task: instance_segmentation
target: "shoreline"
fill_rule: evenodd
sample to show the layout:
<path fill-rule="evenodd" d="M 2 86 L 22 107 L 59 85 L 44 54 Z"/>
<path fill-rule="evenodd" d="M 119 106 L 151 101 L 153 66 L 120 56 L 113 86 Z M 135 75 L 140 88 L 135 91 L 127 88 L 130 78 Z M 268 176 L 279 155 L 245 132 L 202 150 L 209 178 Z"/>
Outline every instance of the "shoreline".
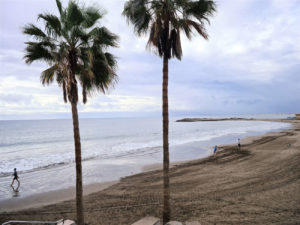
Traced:
<path fill-rule="evenodd" d="M 59 203 L 75 199 L 76 194 L 75 193 L 75 187 L 70 187 L 72 188 L 63 189 L 41 193 L 36 194 L 24 197 L 20 199 L 17 196 L 14 198 L 6 200 L 0 202 L 0 213 L 11 212 L 15 212 L 21 210 L 25 210 L 31 208 L 36 208 Z M 86 196 L 93 193 L 103 190 L 119 182 L 118 179 L 117 181 L 105 182 L 89 184 L 84 186 L 83 191 L 83 195 Z"/>
<path fill-rule="evenodd" d="M 11 180 L 8 176 L 0 178 L 0 211 L 9 210 L 16 210 L 22 209 L 20 205 L 28 206 L 23 202 L 35 203 L 34 206 L 47 204 L 47 197 L 53 193 L 58 193 L 59 196 L 63 196 L 58 200 L 69 200 L 76 195 L 72 195 L 66 190 L 73 190 L 75 183 L 75 177 L 74 164 L 70 163 L 30 172 L 21 173 L 21 187 L 17 197 L 9 186 Z M 84 174 L 83 179 L 84 185 L 88 190 L 90 184 L 101 185 L 102 182 L 118 181 L 123 177 L 129 176 L 135 174 L 151 169 L 152 170 L 162 168 L 162 155 L 160 149 L 154 148 L 148 150 L 144 149 L 136 154 L 125 154 L 122 156 L 114 159 L 110 158 L 104 159 L 95 157 L 90 160 L 83 160 Z M 264 134 L 267 130 L 274 131 L 281 129 L 285 129 L 291 127 L 288 123 L 276 125 L 266 123 L 263 127 L 269 127 L 269 129 L 256 129 L 255 121 L 248 124 L 253 129 L 244 127 L 245 133 L 235 133 L 235 124 L 233 127 L 226 125 L 231 123 L 226 122 L 221 126 L 227 127 L 226 135 L 220 136 L 211 133 L 212 137 L 208 139 L 203 138 L 198 135 L 196 139 L 192 133 L 181 133 L 188 138 L 193 137 L 189 142 L 170 146 L 170 160 L 171 164 L 177 164 L 191 160 L 204 158 L 212 154 L 212 148 L 216 143 L 218 146 L 237 142 L 237 138 L 242 138 L 246 136 L 256 136 Z M 40 195 L 39 202 L 43 203 L 37 204 L 29 199 L 37 199 Z M 59 189 L 69 194 L 59 194 Z M 9 205 L 11 206 L 8 208 L 4 206 Z M 52 198 L 50 203 L 54 202 Z M 196 141 L 199 137 L 200 141 Z M 17 206 L 16 209 L 12 205 Z M 55 198 L 56 195 L 52 194 Z"/>
<path fill-rule="evenodd" d="M 73 200 L 75 195 L 75 188 L 70 188 L 38 194 L 31 196 L 25 197 L 21 199 L 6 200 L 0 203 L 0 212 L 16 212 L 20 210 L 25 210 L 44 207 L 45 206 L 53 204 L 61 204 L 67 201 L 68 202 Z M 86 185 L 84 188 L 84 196 L 86 197 L 92 194 L 94 194 L 119 184 L 125 179 L 129 179 L 136 176 L 142 176 L 150 172 L 156 172 L 161 170 L 162 164 L 158 163 L 149 165 L 143 167 L 142 172 L 133 175 L 120 178 L 120 180 L 109 182 L 97 183 Z M 295 128 L 299 121 L 295 121 L 280 119 L 272 119 L 266 121 L 283 122 L 287 122 L 293 125 L 291 128 L 282 130 L 277 132 L 268 132 L 262 135 L 243 138 L 241 141 L 242 146 L 250 145 L 269 136 L 276 136 L 283 132 L 292 132 L 297 129 Z M 185 161 L 171 163 L 171 169 L 187 165 L 192 164 L 196 162 L 201 164 L 211 160 L 212 156 L 209 156 L 204 158 Z M 225 153 L 223 151 L 234 148 L 235 144 L 229 144 L 227 145 L 220 145 L 221 151 L 217 151 L 219 156 Z M 20 200 L 22 200 L 21 205 Z"/>
<path fill-rule="evenodd" d="M 185 118 L 177 120 L 175 121 L 178 122 L 208 122 L 225 121 L 272 121 L 277 122 L 283 120 L 287 121 L 300 120 L 295 118 L 296 119 L 290 118 L 292 119 L 287 119 L 281 118 L 283 119 L 278 119 L 260 118 L 252 118 L 234 117 L 228 117 L 223 118 Z"/>
<path fill-rule="evenodd" d="M 282 132 L 289 131 L 289 130 L 293 131 L 295 129 L 295 125 L 297 124 L 297 120 L 279 119 L 240 119 L 243 120 L 259 121 L 276 122 L 280 122 L 287 123 L 291 124 L 291 128 L 281 129 L 277 131 L 270 131 L 263 134 L 262 135 L 248 136 L 245 137 L 240 139 L 242 147 L 244 145 L 249 145 L 256 141 L 260 141 L 259 140 L 269 136 L 275 136 Z M 195 161 L 201 162 L 201 160 L 205 161 L 210 158 L 213 157 L 213 151 L 212 149 L 212 153 L 208 156 L 201 158 L 194 159 L 190 160 L 179 161 L 170 163 L 170 168 L 176 166 L 174 167 L 179 166 L 183 164 L 189 163 Z M 161 163 L 157 163 L 155 164 L 147 165 L 142 168 L 142 172 L 140 173 L 150 172 L 148 171 L 162 170 L 163 168 L 163 164 Z M 223 144 L 218 146 L 218 150 L 217 152 L 219 153 L 229 148 L 234 148 L 238 145 L 237 144 L 232 143 L 228 144 Z M 182 121 L 176 120 L 178 121 L 175 122 L 207 122 L 207 120 L 184 121 Z M 208 122 L 217 121 L 223 121 L 222 119 L 220 120 L 214 120 Z M 195 119 L 193 118 L 185 118 L 182 120 L 189 119 Z M 298 122 L 300 123 L 300 119 Z M 227 120 L 231 120 L 231 117 L 230 119 Z"/>

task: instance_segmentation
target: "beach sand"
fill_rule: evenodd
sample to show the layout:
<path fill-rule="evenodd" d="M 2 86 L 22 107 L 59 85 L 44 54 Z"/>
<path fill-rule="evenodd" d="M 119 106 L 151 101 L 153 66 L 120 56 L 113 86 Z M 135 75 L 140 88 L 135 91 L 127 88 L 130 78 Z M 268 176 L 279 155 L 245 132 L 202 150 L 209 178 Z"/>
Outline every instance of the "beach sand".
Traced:
<path fill-rule="evenodd" d="M 170 170 L 172 220 L 187 221 L 199 220 L 202 225 L 211 224 L 300 224 L 300 121 L 279 120 L 283 122 L 290 122 L 294 124 L 294 128 L 275 133 L 269 133 L 263 136 L 242 140 L 242 149 L 238 152 L 236 146 L 223 146 L 223 150 L 213 157 L 176 164 Z M 162 213 L 162 170 L 154 170 L 123 178 L 119 182 L 101 191 L 90 194 L 84 197 L 85 222 L 90 225 L 95 224 L 111 225 L 130 224 L 143 217 L 149 215 L 160 217 Z M 62 218 L 75 219 L 75 200 L 70 200 L 59 203 L 32 208 L 33 204 L 28 203 L 28 209 L 12 212 L 0 212 L 0 222 L 11 220 L 57 220 Z M 52 202 L 61 200 L 57 194 L 52 194 Z M 156 169 L 160 165 L 155 165 L 146 169 Z"/>

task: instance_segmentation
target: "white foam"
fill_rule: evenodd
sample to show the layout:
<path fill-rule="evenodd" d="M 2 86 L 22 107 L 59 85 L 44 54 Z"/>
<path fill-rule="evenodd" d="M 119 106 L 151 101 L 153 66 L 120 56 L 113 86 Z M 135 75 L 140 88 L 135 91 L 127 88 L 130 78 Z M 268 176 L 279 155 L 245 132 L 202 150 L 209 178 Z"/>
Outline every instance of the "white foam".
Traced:
<path fill-rule="evenodd" d="M 82 142 L 82 159 L 86 160 L 97 157 L 106 158 L 113 158 L 128 154 L 137 154 L 142 151 L 151 152 L 150 149 L 161 147 L 162 143 L 162 136 L 161 127 L 156 126 L 150 127 L 148 123 L 143 132 L 137 132 L 133 129 L 120 136 L 121 131 L 116 132 L 116 135 L 112 132 L 109 137 L 102 135 L 97 136 L 92 131 L 88 137 L 83 135 Z M 0 166 L 0 175 L 6 175 L 12 172 L 13 168 L 17 167 L 20 172 L 29 171 L 41 168 L 74 162 L 74 148 L 73 139 L 59 143 L 44 142 L 43 144 L 38 143 L 27 146 L 10 146 L 0 147 L 0 157 L 2 158 Z M 170 146 L 174 146 L 194 142 L 208 141 L 229 135 L 244 136 L 253 133 L 262 133 L 274 130 L 288 128 L 291 124 L 284 123 L 249 121 L 223 121 L 219 122 L 189 123 L 179 123 L 171 122 L 170 127 Z"/>

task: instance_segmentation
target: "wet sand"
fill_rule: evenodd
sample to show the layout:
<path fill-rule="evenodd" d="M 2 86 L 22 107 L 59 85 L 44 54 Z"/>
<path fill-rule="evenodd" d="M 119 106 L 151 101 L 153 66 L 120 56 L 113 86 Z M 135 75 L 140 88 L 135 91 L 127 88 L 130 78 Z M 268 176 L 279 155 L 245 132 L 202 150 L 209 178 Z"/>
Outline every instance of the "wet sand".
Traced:
<path fill-rule="evenodd" d="M 223 151 L 219 152 L 217 156 L 173 165 L 170 171 L 172 219 L 182 221 L 200 220 L 202 225 L 211 224 L 300 224 L 300 121 L 279 120 L 283 122 L 290 122 L 294 124 L 294 128 L 276 133 L 272 133 L 259 137 L 242 140 L 242 149 L 238 152 L 236 146 L 223 146 Z M 101 191 L 87 195 L 84 200 L 86 224 L 130 224 L 144 216 L 149 215 L 160 217 L 162 212 L 162 170 L 155 170 L 120 179 L 121 181 Z M 63 218 L 75 219 L 75 200 L 69 200 L 60 203 L 14 212 L 0 213 L 0 222 L 11 220 L 55 220 Z M 155 167 L 146 169 L 155 169 Z"/>
<path fill-rule="evenodd" d="M 36 194 L 30 196 L 19 198 L 19 193 L 14 192 L 14 198 L 6 200 L 0 202 L 0 216 L 1 212 L 10 211 L 10 212 L 30 208 L 35 208 L 40 207 L 51 204 L 55 204 L 59 202 L 63 202 L 64 201 L 73 199 L 75 195 L 75 188 L 68 188 L 59 190 Z M 86 185 L 84 187 L 83 194 L 88 195 L 95 192 L 106 189 L 114 184 L 118 183 L 118 181 L 112 181 L 110 182 L 105 182 Z"/>

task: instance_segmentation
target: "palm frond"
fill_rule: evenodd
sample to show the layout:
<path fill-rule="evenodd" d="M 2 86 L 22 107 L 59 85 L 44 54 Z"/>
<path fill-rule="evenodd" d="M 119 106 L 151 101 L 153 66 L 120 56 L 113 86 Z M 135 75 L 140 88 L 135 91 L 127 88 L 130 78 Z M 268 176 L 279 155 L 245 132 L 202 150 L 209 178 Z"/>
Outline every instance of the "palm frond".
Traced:
<path fill-rule="evenodd" d="M 112 54 L 108 52 L 105 52 L 104 54 L 107 62 L 108 64 L 112 69 L 114 71 L 118 68 L 117 64 L 117 60 L 115 56 Z"/>
<path fill-rule="evenodd" d="M 89 39 L 90 37 L 83 28 L 79 26 L 73 26 L 71 30 L 70 31 L 70 38 L 75 45 L 79 42 L 80 44 L 84 45 L 88 44 Z"/>
<path fill-rule="evenodd" d="M 82 91 L 83 99 L 83 103 L 86 104 L 87 100 L 87 88 L 85 83 L 83 83 L 82 86 Z"/>
<path fill-rule="evenodd" d="M 95 25 L 96 22 L 103 17 L 104 13 L 105 12 L 100 12 L 100 10 L 93 7 L 90 7 L 86 9 L 83 15 L 84 16 L 84 20 L 83 25 L 85 28 L 90 28 Z"/>
<path fill-rule="evenodd" d="M 53 61 L 53 58 L 51 53 L 47 47 L 47 46 L 44 45 L 44 43 L 29 42 L 26 42 L 27 46 L 25 50 L 26 52 L 25 56 L 24 57 L 25 61 L 27 64 L 31 64 L 34 61 L 41 60 L 39 61 L 44 61 L 50 63 L 54 62 Z"/>
<path fill-rule="evenodd" d="M 80 74 L 78 78 L 79 78 L 81 86 L 82 86 L 82 91 L 83 101 L 84 105 L 87 101 L 87 96 L 91 94 L 90 93 L 92 88 L 92 82 L 94 79 L 94 75 L 92 71 L 92 70 L 84 68 L 86 67 L 81 67 L 80 70 Z"/>
<path fill-rule="evenodd" d="M 118 76 L 116 74 L 116 70 L 115 72 L 116 65 L 110 66 L 107 59 L 107 54 L 101 53 L 99 51 L 95 58 L 93 69 L 94 78 L 93 82 L 93 86 L 99 91 L 103 93 L 107 93 L 106 92 L 109 88 L 113 88 L 115 84 L 116 84 L 118 80 Z"/>
<path fill-rule="evenodd" d="M 147 43 L 146 48 L 151 49 L 157 54 L 162 58 L 163 52 L 161 41 L 161 33 L 163 29 L 162 30 L 162 25 L 161 20 L 157 20 L 153 22 L 151 26 L 150 31 L 149 39 Z"/>
<path fill-rule="evenodd" d="M 181 42 L 180 37 L 180 31 L 175 29 L 172 29 L 170 37 L 171 47 L 172 53 L 172 57 L 176 57 L 177 59 L 181 60 L 182 54 Z"/>
<path fill-rule="evenodd" d="M 208 35 L 204 26 L 199 23 L 196 22 L 191 20 L 186 20 L 186 24 L 189 26 L 192 26 L 204 39 L 208 40 Z"/>
<path fill-rule="evenodd" d="M 33 24 L 30 24 L 26 25 L 23 29 L 23 33 L 28 35 L 31 36 L 37 40 L 42 40 L 48 36 L 39 28 Z"/>
<path fill-rule="evenodd" d="M 67 90 L 66 83 L 67 82 L 63 81 L 63 86 L 62 84 L 63 92 L 63 98 L 65 103 L 67 103 Z"/>
<path fill-rule="evenodd" d="M 143 34 L 147 33 L 151 19 L 151 13 L 148 7 L 147 8 L 148 1 L 146 0 L 131 0 L 127 2 L 126 1 L 122 15 L 123 14 L 127 19 L 127 21 L 132 23 L 134 27 L 135 32 L 139 35 L 143 35 Z"/>
<path fill-rule="evenodd" d="M 70 26 L 77 26 L 81 24 L 84 20 L 83 13 L 82 11 L 76 2 L 72 0 L 70 0 L 68 6 L 66 10 L 66 19 L 68 22 Z"/>
<path fill-rule="evenodd" d="M 63 9 L 62 4 L 60 0 L 56 0 L 56 4 L 60 14 L 61 16 L 63 12 Z"/>
<path fill-rule="evenodd" d="M 198 21 L 202 21 L 203 19 L 210 23 L 208 17 L 213 15 L 216 10 L 216 4 L 211 0 L 199 0 L 195 1 L 190 1 L 186 6 L 184 9 L 184 12 L 186 15 L 195 17 Z"/>
<path fill-rule="evenodd" d="M 94 46 L 109 47 L 118 47 L 118 45 L 119 37 L 116 35 L 112 33 L 105 27 L 97 27 L 90 31 L 89 33 L 89 37 L 90 35 L 93 39 L 93 44 Z"/>
<path fill-rule="evenodd" d="M 61 24 L 59 18 L 57 16 L 50 14 L 46 13 L 44 14 L 40 14 L 38 15 L 38 19 L 43 19 L 45 23 L 45 29 L 48 35 L 53 36 L 55 37 L 60 36 L 61 32 Z"/>
<path fill-rule="evenodd" d="M 40 79 L 43 85 L 48 85 L 53 82 L 53 81 L 55 77 L 55 75 L 57 71 L 58 67 L 57 65 L 53 65 L 53 66 L 45 70 L 41 73 L 41 75 Z"/>

